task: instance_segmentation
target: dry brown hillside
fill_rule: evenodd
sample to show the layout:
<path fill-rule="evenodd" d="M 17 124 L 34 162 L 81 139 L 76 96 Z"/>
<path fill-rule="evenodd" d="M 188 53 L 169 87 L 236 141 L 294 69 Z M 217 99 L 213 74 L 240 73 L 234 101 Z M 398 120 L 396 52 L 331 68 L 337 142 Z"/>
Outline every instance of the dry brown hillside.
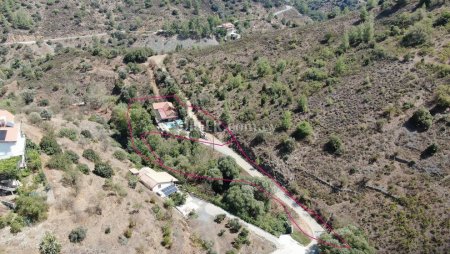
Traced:
<path fill-rule="evenodd" d="M 439 4 L 429 9 L 416 8 L 417 1 L 405 7 L 386 10 L 374 9 L 375 23 L 362 22 L 357 14 L 337 18 L 320 24 L 257 35 L 218 47 L 174 54 L 167 62 L 170 71 L 176 78 L 180 87 L 193 103 L 203 107 L 229 124 L 243 145 L 254 158 L 262 162 L 265 168 L 293 190 L 302 202 L 319 211 L 337 227 L 353 223 L 364 229 L 373 245 L 382 253 L 445 253 L 448 246 L 450 218 L 448 213 L 449 203 L 450 138 L 449 133 L 450 119 L 448 105 L 450 77 L 449 54 L 450 40 L 448 26 L 435 25 L 439 16 L 449 11 L 448 6 Z M 426 130 L 417 128 L 411 118 L 418 109 L 425 109 L 430 126 Z M 410 34 L 420 27 L 426 27 L 425 42 L 406 46 Z M 247 131 L 237 130 L 243 124 L 258 127 L 272 125 L 275 130 L 267 132 L 251 129 Z M 311 125 L 314 133 L 305 135 L 296 126 L 305 121 Z M 307 100 L 307 111 L 303 102 L 297 103 L 303 95 Z M 345 32 L 351 39 L 345 46 Z M 437 147 L 437 152 L 429 152 Z"/>

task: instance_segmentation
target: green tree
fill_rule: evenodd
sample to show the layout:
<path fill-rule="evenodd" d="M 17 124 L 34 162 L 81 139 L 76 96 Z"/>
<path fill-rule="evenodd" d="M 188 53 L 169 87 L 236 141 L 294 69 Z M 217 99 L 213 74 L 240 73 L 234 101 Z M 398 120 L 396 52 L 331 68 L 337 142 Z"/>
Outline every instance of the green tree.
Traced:
<path fill-rule="evenodd" d="M 294 137 L 298 139 L 303 139 L 308 137 L 312 135 L 313 133 L 313 129 L 309 122 L 307 121 L 303 121 L 298 124 L 298 125 L 295 132 L 294 133 Z"/>
<path fill-rule="evenodd" d="M 431 126 L 433 121 L 433 117 L 429 111 L 430 110 L 428 110 L 424 108 L 421 108 L 414 112 L 414 113 L 412 117 L 411 116 L 411 121 L 415 127 L 420 129 L 423 130 L 428 130 Z"/>
<path fill-rule="evenodd" d="M 82 154 L 82 157 L 86 158 L 88 160 L 93 162 L 97 162 L 100 161 L 100 157 L 94 150 L 89 148 L 89 149 L 84 150 Z"/>
<path fill-rule="evenodd" d="M 126 63 L 143 63 L 147 61 L 147 58 L 153 54 L 153 51 L 149 48 L 135 48 L 133 49 L 128 50 L 128 51 L 125 55 L 123 60 L 125 64 Z"/>
<path fill-rule="evenodd" d="M 450 85 L 441 85 L 437 87 L 436 92 L 436 101 L 438 106 L 445 108 L 450 107 Z"/>
<path fill-rule="evenodd" d="M 378 2 L 375 0 L 368 0 L 367 3 L 367 9 L 370 10 L 374 8 L 378 5 Z"/>
<path fill-rule="evenodd" d="M 341 45 L 340 47 L 344 52 L 350 48 L 349 34 L 348 32 L 344 32 L 342 39 Z"/>
<path fill-rule="evenodd" d="M 345 59 L 343 57 L 339 57 L 336 62 L 335 64 L 334 71 L 335 75 L 339 76 L 340 75 L 344 73 L 346 71 L 347 67 L 345 63 Z"/>
<path fill-rule="evenodd" d="M 210 168 L 208 172 L 208 176 L 217 180 L 211 180 L 211 188 L 217 193 L 221 193 L 223 190 L 223 181 L 218 179 L 222 179 L 223 177 L 222 172 L 217 168 Z"/>
<path fill-rule="evenodd" d="M 364 5 L 362 8 L 361 6 L 360 13 L 360 20 L 363 22 L 365 22 L 367 19 L 369 15 L 369 14 L 366 7 Z"/>
<path fill-rule="evenodd" d="M 28 30 L 32 28 L 34 23 L 32 19 L 26 11 L 22 9 L 20 9 L 12 15 L 12 24 L 14 28 Z"/>
<path fill-rule="evenodd" d="M 306 95 L 300 95 L 299 100 L 298 98 L 297 104 L 298 110 L 305 113 L 309 111 L 308 103 L 308 99 Z"/>
<path fill-rule="evenodd" d="M 281 147 L 280 151 L 285 154 L 289 154 L 293 152 L 294 151 L 296 147 L 295 140 L 293 138 L 289 137 L 286 137 L 282 139 L 280 146 Z"/>
<path fill-rule="evenodd" d="M 370 14 L 367 19 L 367 20 L 364 25 L 363 36 L 363 40 L 367 43 L 374 43 L 374 18 L 372 14 Z"/>
<path fill-rule="evenodd" d="M 337 234 L 344 238 L 351 248 L 347 249 L 337 248 L 323 243 L 329 243 L 338 245 L 342 244 L 329 233 L 325 233 L 320 236 L 319 247 L 320 253 L 329 254 L 358 254 L 363 253 L 368 254 L 372 254 L 376 253 L 375 249 L 369 244 L 367 238 L 362 230 L 359 229 L 352 225 L 346 227 L 335 230 Z"/>
<path fill-rule="evenodd" d="M 40 113 L 41 118 L 45 120 L 50 120 L 52 116 L 52 112 L 46 109 L 43 109 Z"/>
<path fill-rule="evenodd" d="M 227 125 L 231 123 L 231 117 L 230 113 L 226 110 L 220 115 L 220 121 L 225 125 Z"/>
<path fill-rule="evenodd" d="M 256 199 L 254 195 L 254 187 L 247 185 L 234 185 L 228 189 L 224 196 L 223 202 L 232 213 L 246 220 L 255 219 L 259 216 L 265 213 L 264 203 Z"/>
<path fill-rule="evenodd" d="M 225 157 L 221 157 L 218 161 L 218 169 L 221 171 L 223 178 L 228 179 L 234 179 L 238 177 L 240 173 L 240 169 L 233 157 L 227 156 Z"/>
<path fill-rule="evenodd" d="M 111 166 L 107 163 L 101 162 L 99 162 L 95 164 L 95 165 L 93 173 L 101 177 L 106 178 L 111 178 L 114 174 L 114 172 Z"/>
<path fill-rule="evenodd" d="M 261 58 L 257 63 L 257 73 L 259 77 L 263 77 L 267 75 L 271 75 L 272 73 L 272 69 L 269 62 L 266 58 Z"/>
<path fill-rule="evenodd" d="M 292 126 L 292 113 L 289 111 L 285 111 L 282 117 L 281 123 L 280 124 L 280 128 L 285 131 L 290 129 Z"/>
<path fill-rule="evenodd" d="M 334 134 L 330 136 L 328 141 L 325 145 L 325 149 L 329 152 L 333 154 L 337 154 L 338 155 L 342 153 L 343 151 L 343 144 L 341 140 L 337 135 Z"/>
<path fill-rule="evenodd" d="M 69 235 L 68 237 L 70 241 L 70 242 L 74 243 L 78 243 L 83 241 L 86 237 L 87 229 L 86 229 L 82 227 L 78 227 L 78 228 L 72 230 Z"/>
<path fill-rule="evenodd" d="M 408 31 L 403 37 L 401 41 L 401 44 L 406 47 L 412 47 L 424 44 L 429 41 L 431 30 L 431 28 L 426 24 L 422 23 L 418 23 L 408 30 Z"/>
<path fill-rule="evenodd" d="M 28 221 L 32 223 L 43 221 L 47 218 L 48 206 L 43 198 L 38 196 L 28 196 L 20 195 L 16 200 L 16 205 L 15 212 L 24 217 Z"/>
<path fill-rule="evenodd" d="M 51 134 L 48 134 L 43 136 L 39 144 L 42 151 L 48 155 L 52 155 L 63 152 L 62 151 L 62 150 L 57 142 L 55 137 Z"/>
<path fill-rule="evenodd" d="M 39 250 L 40 254 L 59 254 L 61 251 L 61 245 L 53 234 L 47 232 L 41 242 L 39 246 Z"/>

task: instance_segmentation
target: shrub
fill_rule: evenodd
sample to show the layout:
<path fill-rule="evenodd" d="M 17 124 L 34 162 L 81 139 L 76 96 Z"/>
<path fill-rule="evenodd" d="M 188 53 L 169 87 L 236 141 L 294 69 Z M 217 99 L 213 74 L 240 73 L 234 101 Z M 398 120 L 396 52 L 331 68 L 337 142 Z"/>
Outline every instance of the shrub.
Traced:
<path fill-rule="evenodd" d="M 118 150 L 114 152 L 113 155 L 117 160 L 123 161 L 127 159 L 127 153 L 121 150 Z"/>
<path fill-rule="evenodd" d="M 132 234 L 132 229 L 131 228 L 127 228 L 124 232 L 123 234 L 126 238 L 130 239 L 128 238 L 131 238 Z"/>
<path fill-rule="evenodd" d="M 83 173 L 83 174 L 88 175 L 90 174 L 90 170 L 88 166 L 89 165 L 83 164 L 78 164 L 76 168 L 78 170 Z"/>
<path fill-rule="evenodd" d="M 414 126 L 419 129 L 424 130 L 428 130 L 430 126 L 431 127 L 433 119 L 433 117 L 430 112 L 426 109 L 424 108 L 420 108 L 415 112 L 411 118 L 411 121 Z"/>
<path fill-rule="evenodd" d="M 165 207 L 163 208 L 169 209 L 173 207 L 175 206 L 173 205 L 175 205 L 173 200 L 171 199 L 166 199 L 163 205 Z"/>
<path fill-rule="evenodd" d="M 226 214 L 218 214 L 217 216 L 216 214 L 214 221 L 219 224 L 223 222 L 222 221 L 226 218 Z"/>
<path fill-rule="evenodd" d="M 28 30 L 32 28 L 33 26 L 33 20 L 27 12 L 23 9 L 19 9 L 17 12 L 13 13 L 11 18 L 11 22 L 14 28 Z"/>
<path fill-rule="evenodd" d="M 39 144 L 42 151 L 48 155 L 53 155 L 59 153 L 63 152 L 62 151 L 54 136 L 49 134 L 44 136 L 43 136 Z"/>
<path fill-rule="evenodd" d="M 228 228 L 229 228 L 231 233 L 236 233 L 240 230 L 242 226 L 239 222 L 239 219 L 235 218 L 229 220 L 228 221 L 225 226 Z"/>
<path fill-rule="evenodd" d="M 350 225 L 344 228 L 340 228 L 336 230 L 336 233 L 340 235 L 345 239 L 349 239 L 346 241 L 351 248 L 353 253 L 362 253 L 373 254 L 377 251 L 371 246 L 370 246 L 366 236 L 363 231 L 359 229 L 352 225 Z M 338 243 L 338 242 L 333 235 L 326 232 L 320 236 L 319 250 L 321 254 L 322 253 L 334 254 L 343 253 L 338 249 L 328 245 L 323 243 Z"/>
<path fill-rule="evenodd" d="M 72 161 L 66 153 L 60 153 L 52 156 L 48 162 L 47 165 L 50 169 L 65 170 L 71 169 L 70 168 L 72 164 Z"/>
<path fill-rule="evenodd" d="M 343 145 L 341 140 L 338 136 L 333 134 L 333 135 L 330 136 L 328 141 L 325 145 L 325 149 L 329 152 L 333 154 L 337 154 L 338 155 L 342 153 L 343 151 Z"/>
<path fill-rule="evenodd" d="M 95 162 L 100 161 L 100 158 L 98 154 L 92 149 L 87 149 L 83 151 L 82 157 L 83 157 L 90 161 Z"/>
<path fill-rule="evenodd" d="M 32 112 L 28 117 L 28 121 L 32 124 L 39 124 L 42 120 L 41 116 L 36 112 Z"/>
<path fill-rule="evenodd" d="M 129 174 L 128 177 L 128 186 L 133 189 L 135 189 L 139 180 L 139 177 L 135 175 Z"/>
<path fill-rule="evenodd" d="M 55 236 L 48 232 L 47 232 L 42 240 L 39 246 L 39 250 L 40 254 L 59 254 L 61 251 L 61 245 L 57 240 Z"/>
<path fill-rule="evenodd" d="M 292 124 L 292 113 L 289 111 L 285 111 L 283 115 L 282 120 L 280 126 L 281 129 L 283 130 L 287 130 L 291 128 Z"/>
<path fill-rule="evenodd" d="M 308 99 L 305 95 L 301 95 L 298 100 L 297 105 L 299 111 L 301 112 L 305 112 L 305 113 L 309 111 L 308 106 Z"/>
<path fill-rule="evenodd" d="M 21 232 L 23 227 L 25 227 L 25 222 L 22 216 L 16 215 L 9 223 L 10 228 L 10 232 L 13 234 L 15 234 Z"/>
<path fill-rule="evenodd" d="M 80 157 L 74 152 L 70 150 L 66 150 L 68 151 L 65 151 L 65 156 L 75 164 L 77 164 L 79 160 Z"/>
<path fill-rule="evenodd" d="M 40 154 L 37 150 L 27 150 L 26 155 L 27 166 L 29 169 L 33 171 L 37 171 L 41 169 L 42 167 L 42 163 L 41 159 Z"/>
<path fill-rule="evenodd" d="M 21 93 L 22 98 L 24 101 L 26 105 L 27 105 L 33 102 L 34 98 L 34 92 L 30 90 L 26 90 Z"/>
<path fill-rule="evenodd" d="M 73 141 L 77 140 L 78 136 L 77 131 L 75 129 L 65 128 L 61 128 L 58 134 L 59 137 L 65 137 Z"/>
<path fill-rule="evenodd" d="M 173 200 L 175 206 L 177 206 L 184 205 L 186 202 L 187 195 L 188 194 L 184 193 L 177 192 L 173 194 L 169 197 Z"/>
<path fill-rule="evenodd" d="M 442 85 L 438 87 L 436 93 L 436 97 L 437 105 L 445 108 L 450 107 L 450 85 Z"/>
<path fill-rule="evenodd" d="M 80 134 L 86 138 L 91 139 L 92 139 L 93 136 L 92 135 L 90 131 L 88 130 L 82 130 Z"/>
<path fill-rule="evenodd" d="M 283 139 L 280 145 L 281 147 L 281 152 L 284 153 L 288 154 L 292 153 L 295 149 L 295 140 L 293 138 L 287 137 L 288 138 L 283 138 Z"/>
<path fill-rule="evenodd" d="M 20 172 L 17 166 L 21 158 L 18 156 L 14 157 L 13 157 L 6 159 L 0 160 L 0 179 L 16 179 L 20 176 Z"/>
<path fill-rule="evenodd" d="M 49 100 L 47 99 L 43 99 L 38 102 L 38 106 L 43 107 L 45 107 L 49 105 Z"/>
<path fill-rule="evenodd" d="M 166 225 L 162 227 L 163 239 L 163 241 L 161 243 L 163 246 L 169 249 L 171 248 L 172 244 L 172 237 L 171 228 L 167 225 Z"/>
<path fill-rule="evenodd" d="M 298 139 L 302 139 L 307 137 L 313 134 L 313 129 L 309 122 L 307 121 L 302 121 L 297 127 L 295 132 L 294 133 L 294 137 Z"/>
<path fill-rule="evenodd" d="M 114 174 L 114 172 L 111 166 L 107 163 L 101 162 L 99 162 L 95 164 L 95 167 L 93 173 L 101 177 L 105 178 L 109 178 L 113 176 Z"/>
<path fill-rule="evenodd" d="M 445 11 L 434 21 L 433 26 L 444 26 L 448 24 L 450 20 L 450 12 L 446 11 Z"/>
<path fill-rule="evenodd" d="M 66 187 L 75 187 L 77 186 L 79 182 L 79 178 L 80 172 L 76 170 L 70 169 L 68 170 L 66 170 L 63 175 L 61 181 L 63 186 Z"/>
<path fill-rule="evenodd" d="M 320 81 L 324 80 L 328 78 L 328 74 L 324 71 L 320 69 L 315 68 L 311 68 L 307 70 L 305 74 L 305 78 L 311 80 Z"/>
<path fill-rule="evenodd" d="M 78 228 L 72 230 L 69 235 L 68 237 L 70 241 L 70 242 L 74 243 L 78 243 L 83 241 L 86 237 L 87 229 L 86 229 L 82 227 L 78 227 Z"/>
<path fill-rule="evenodd" d="M 16 205 L 15 212 L 19 215 L 23 216 L 26 220 L 32 223 L 39 222 L 45 220 L 47 217 L 48 206 L 43 198 L 39 196 L 28 196 L 20 195 L 16 200 Z"/>
<path fill-rule="evenodd" d="M 40 113 L 41 118 L 45 120 L 50 120 L 52 116 L 52 112 L 46 109 L 43 109 Z"/>
<path fill-rule="evenodd" d="M 262 58 L 264 59 L 260 59 L 257 63 L 257 73 L 259 77 L 263 77 L 267 75 L 271 75 L 272 73 L 272 69 L 270 65 L 270 64 L 266 58 Z"/>
<path fill-rule="evenodd" d="M 431 32 L 429 27 L 427 25 L 423 24 L 416 24 L 404 35 L 401 41 L 401 44 L 406 47 L 412 47 L 424 44 L 425 43 L 429 40 L 429 36 Z"/>

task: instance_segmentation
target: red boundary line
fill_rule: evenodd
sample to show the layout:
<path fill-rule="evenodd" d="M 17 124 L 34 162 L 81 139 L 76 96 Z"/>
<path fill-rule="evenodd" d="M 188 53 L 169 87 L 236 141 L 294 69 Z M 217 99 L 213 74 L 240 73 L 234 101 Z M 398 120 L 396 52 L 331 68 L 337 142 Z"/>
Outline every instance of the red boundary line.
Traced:
<path fill-rule="evenodd" d="M 249 181 L 242 179 L 232 179 L 216 178 L 185 172 L 166 166 L 162 160 L 148 143 L 147 136 L 152 135 L 170 136 L 181 139 L 194 141 L 202 143 L 206 143 L 213 144 L 205 140 L 188 138 L 183 136 L 155 131 L 146 132 L 141 135 L 141 140 L 145 140 L 146 147 L 151 151 L 159 166 L 175 173 L 182 174 L 190 178 L 210 180 L 218 180 L 228 182 L 238 182 L 251 185 L 255 187 L 270 197 L 282 206 L 288 217 L 298 230 L 310 238 L 318 241 L 319 243 L 340 249 L 350 249 L 351 247 L 345 240 L 343 237 L 336 233 L 334 229 L 318 214 L 296 200 L 288 190 L 280 184 L 258 164 L 249 158 L 242 148 L 234 135 L 228 127 L 221 121 L 217 119 L 208 112 L 197 106 L 191 105 L 190 107 L 193 109 L 201 112 L 220 124 L 227 131 L 231 138 L 229 142 L 222 144 L 214 144 L 220 146 L 227 145 L 231 143 L 234 143 L 241 153 L 249 163 L 257 168 L 259 172 L 266 176 L 280 189 L 284 192 L 284 194 L 318 221 L 342 243 L 342 246 L 324 241 L 319 238 L 310 235 L 299 226 L 291 214 L 288 207 L 279 199 L 273 194 L 267 191 L 261 186 Z M 146 101 L 152 99 L 163 99 L 174 98 L 182 107 L 188 107 L 177 95 L 171 95 L 167 96 L 149 96 L 137 98 L 132 98 L 128 106 L 127 114 L 126 114 L 129 133 L 131 140 L 131 145 L 134 151 L 142 158 L 148 161 L 152 161 L 154 160 L 144 155 L 135 145 L 132 126 L 130 120 L 129 113 L 132 103 Z"/>

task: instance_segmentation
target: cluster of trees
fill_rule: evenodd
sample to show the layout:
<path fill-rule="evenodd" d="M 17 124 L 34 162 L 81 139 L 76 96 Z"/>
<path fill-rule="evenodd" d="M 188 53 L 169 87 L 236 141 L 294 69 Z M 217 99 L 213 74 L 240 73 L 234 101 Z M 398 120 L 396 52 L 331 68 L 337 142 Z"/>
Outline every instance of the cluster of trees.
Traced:
<path fill-rule="evenodd" d="M 338 246 L 342 244 L 331 234 L 327 233 L 322 234 L 320 237 L 319 248 L 321 253 L 328 254 L 338 254 L 347 253 L 351 254 L 355 253 L 361 253 L 372 254 L 376 253 L 375 249 L 370 245 L 368 241 L 366 236 L 363 231 L 352 225 L 346 227 L 335 230 L 335 233 L 343 238 L 350 245 L 350 249 L 346 249 L 338 248 L 328 245 L 330 244 L 334 244 Z M 324 244 L 328 242 L 329 244 Z"/>
<path fill-rule="evenodd" d="M 6 0 L 1 2 L 0 3 L 0 22 L 2 25 L 4 33 L 8 32 L 10 27 L 14 28 L 19 29 L 29 30 L 33 28 L 35 21 L 29 14 L 25 9 L 21 8 L 16 1 L 12 0 Z M 36 19 L 39 19 L 39 16 L 35 16 Z"/>
<path fill-rule="evenodd" d="M 186 21 L 175 21 L 171 23 L 165 23 L 163 26 L 164 33 L 169 36 L 178 35 L 182 38 L 205 38 L 210 36 L 215 35 L 220 38 L 226 36 L 226 30 L 216 27 L 222 23 L 221 19 L 217 15 L 213 15 L 206 18 L 199 17 L 194 17 Z"/>

